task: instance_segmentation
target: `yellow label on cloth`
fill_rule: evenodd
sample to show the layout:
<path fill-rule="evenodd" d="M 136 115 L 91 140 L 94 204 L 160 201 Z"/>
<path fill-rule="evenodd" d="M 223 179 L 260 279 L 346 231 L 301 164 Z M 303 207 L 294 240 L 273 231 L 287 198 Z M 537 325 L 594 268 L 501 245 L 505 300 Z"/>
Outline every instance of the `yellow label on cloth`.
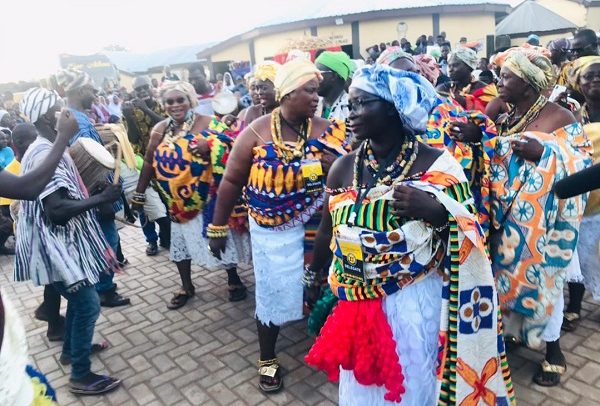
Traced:
<path fill-rule="evenodd" d="M 303 160 L 302 163 L 302 174 L 306 191 L 308 193 L 323 192 L 323 169 L 320 161 L 316 160 Z"/>
<path fill-rule="evenodd" d="M 363 281 L 365 280 L 364 269 L 362 245 L 360 241 L 361 240 L 338 239 L 338 243 L 342 254 L 344 273 L 348 278 Z"/>

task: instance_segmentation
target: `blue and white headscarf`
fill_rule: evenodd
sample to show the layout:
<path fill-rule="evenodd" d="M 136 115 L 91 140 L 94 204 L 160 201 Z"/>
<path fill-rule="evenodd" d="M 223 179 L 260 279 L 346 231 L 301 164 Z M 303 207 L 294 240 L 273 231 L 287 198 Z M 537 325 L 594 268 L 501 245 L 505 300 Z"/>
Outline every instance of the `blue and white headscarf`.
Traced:
<path fill-rule="evenodd" d="M 354 74 L 351 87 L 362 90 L 394 104 L 405 126 L 411 129 L 416 133 L 425 133 L 430 112 L 436 104 L 437 94 L 432 84 L 423 77 L 414 73 L 392 68 L 386 65 L 377 65 L 362 67 Z"/>

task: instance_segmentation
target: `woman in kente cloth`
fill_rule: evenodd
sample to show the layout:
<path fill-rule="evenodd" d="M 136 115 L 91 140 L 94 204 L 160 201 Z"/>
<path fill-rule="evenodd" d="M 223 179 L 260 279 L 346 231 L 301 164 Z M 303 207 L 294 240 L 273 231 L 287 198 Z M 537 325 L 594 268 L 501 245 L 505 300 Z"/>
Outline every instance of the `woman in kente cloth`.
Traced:
<path fill-rule="evenodd" d="M 448 68 L 451 81 L 443 84 L 437 87 L 438 92 L 443 96 L 450 97 L 467 110 L 476 110 L 485 114 L 487 104 L 498 95 L 495 83 L 487 84 L 472 77 L 472 73 L 476 68 L 478 60 L 477 53 L 469 48 L 459 47 L 450 55 Z"/>
<path fill-rule="evenodd" d="M 569 302 L 565 311 L 562 328 L 565 331 L 571 332 L 575 330 L 581 318 L 581 306 L 586 287 L 590 291 L 594 300 L 600 301 L 600 258 L 599 254 L 600 232 L 600 190 L 595 190 L 590 193 L 585 209 L 581 225 L 577 253 L 579 258 L 574 258 L 573 261 L 579 260 L 581 273 L 576 281 L 569 280 Z M 569 73 L 569 87 L 583 95 L 585 101 L 577 117 L 582 125 L 585 133 L 593 145 L 593 160 L 595 165 L 600 162 L 600 86 L 598 85 L 600 77 L 600 56 L 585 56 L 573 61 Z"/>
<path fill-rule="evenodd" d="M 229 301 L 240 301 L 246 297 L 246 288 L 237 274 L 236 264 L 250 262 L 249 233 L 225 233 L 230 249 L 220 262 L 207 253 L 206 229 L 212 218 L 217 188 L 224 172 L 232 141 L 227 135 L 207 130 L 212 117 L 194 114 L 193 109 L 197 103 L 196 93 L 190 83 L 177 81 L 164 84 L 161 89 L 161 98 L 169 118 L 158 123 L 153 129 L 137 187 L 132 202 L 134 207 L 143 206 L 146 189 L 152 177 L 156 178 L 159 191 L 167 202 L 167 207 L 172 221 L 170 254 L 171 260 L 176 263 L 182 282 L 182 289 L 174 294 L 167 307 L 172 310 L 182 307 L 196 293 L 191 277 L 191 263 L 212 269 L 225 268 L 228 275 Z"/>
<path fill-rule="evenodd" d="M 540 386 L 556 386 L 566 369 L 566 360 L 560 349 L 559 341 L 564 307 L 563 288 L 578 240 L 578 231 L 585 205 L 585 196 L 562 200 L 557 198 L 552 191 L 557 181 L 590 165 L 591 161 L 591 146 L 581 125 L 569 111 L 549 101 L 543 94 L 553 82 L 551 61 L 541 53 L 531 49 L 511 49 L 497 59 L 503 61 L 499 84 L 500 98 L 514 107 L 496 123 L 499 134 L 492 159 L 491 177 L 492 226 L 490 247 L 500 300 L 506 314 L 504 320 L 505 331 L 511 342 L 520 343 L 532 348 L 546 347 L 546 356 L 532 380 Z"/>
<path fill-rule="evenodd" d="M 244 186 L 249 213 L 249 220 L 255 280 L 256 314 L 260 352 L 259 367 L 259 388 L 266 393 L 279 390 L 283 384 L 280 366 L 275 349 L 280 325 L 303 318 L 303 294 L 302 279 L 305 251 L 305 223 L 322 207 L 324 180 L 329 168 L 329 160 L 325 156 L 346 154 L 344 125 L 334 126 L 330 121 L 314 116 L 318 103 L 318 89 L 321 76 L 319 70 L 308 60 L 296 59 L 281 66 L 274 83 L 280 107 L 253 122 L 239 136 L 233 148 L 225 174 L 219 188 L 213 224 L 209 225 L 210 249 L 217 258 L 227 253 L 221 233 L 228 231 L 227 220 Z"/>
<path fill-rule="evenodd" d="M 304 282 L 308 286 L 320 278 L 319 271 L 334 255 L 328 278 L 331 289 L 340 300 L 305 359 L 307 363 L 325 371 L 331 380 L 339 380 L 340 405 L 439 405 L 474 404 L 502 405 L 515 404 L 498 316 L 498 301 L 490 263 L 486 254 L 484 233 L 478 223 L 468 182 L 461 167 L 447 151 L 432 148 L 418 141 L 417 136 L 425 132 L 431 109 L 435 106 L 437 95 L 432 85 L 419 75 L 379 65 L 361 69 L 355 74 L 350 90 L 350 125 L 356 137 L 364 141 L 359 149 L 335 161 L 328 176 L 322 222 L 318 231 L 313 262 L 305 270 Z"/>

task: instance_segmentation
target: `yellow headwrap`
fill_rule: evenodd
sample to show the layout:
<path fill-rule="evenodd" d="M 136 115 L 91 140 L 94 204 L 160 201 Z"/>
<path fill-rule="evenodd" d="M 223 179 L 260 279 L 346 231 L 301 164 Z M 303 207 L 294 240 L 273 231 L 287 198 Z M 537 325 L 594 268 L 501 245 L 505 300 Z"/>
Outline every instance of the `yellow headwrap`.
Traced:
<path fill-rule="evenodd" d="M 551 61 L 541 53 L 531 52 L 526 53 L 519 51 L 512 51 L 506 58 L 502 66 L 507 68 L 516 75 L 532 86 L 538 93 L 547 89 L 553 84 L 553 71 Z"/>
<path fill-rule="evenodd" d="M 596 64 L 600 64 L 600 56 L 585 56 L 577 59 L 570 64 L 567 75 L 569 86 L 574 90 L 581 93 L 581 89 L 579 83 L 581 75 L 591 66 Z"/>
<path fill-rule="evenodd" d="M 320 72 L 312 62 L 304 59 L 298 58 L 284 64 L 277 73 L 274 84 L 276 91 L 276 100 L 279 101 L 286 95 L 292 92 L 311 80 L 316 78 L 321 81 L 322 77 Z"/>
<path fill-rule="evenodd" d="M 198 105 L 198 98 L 194 88 L 190 83 L 182 81 L 165 81 L 160 89 L 160 94 L 161 100 L 167 92 L 174 90 L 179 91 L 183 93 L 188 97 L 192 109 Z"/>
<path fill-rule="evenodd" d="M 279 69 L 282 67 L 279 63 L 272 61 L 266 61 L 256 65 L 255 71 L 253 75 L 256 79 L 263 81 L 269 80 L 273 83 L 275 82 L 275 78 Z"/>

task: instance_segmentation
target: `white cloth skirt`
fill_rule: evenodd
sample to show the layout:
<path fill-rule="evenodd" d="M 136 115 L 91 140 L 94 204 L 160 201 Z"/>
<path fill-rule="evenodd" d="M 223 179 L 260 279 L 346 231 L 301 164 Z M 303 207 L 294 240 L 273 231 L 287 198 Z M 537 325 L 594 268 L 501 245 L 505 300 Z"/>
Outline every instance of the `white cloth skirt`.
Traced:
<path fill-rule="evenodd" d="M 357 382 L 352 371 L 341 370 L 339 386 L 339 405 L 344 406 L 388 406 L 436 406 L 436 392 L 437 388 L 436 369 L 438 353 L 440 320 L 442 297 L 442 280 L 438 274 L 432 273 L 423 280 L 385 298 L 382 302 L 382 306 L 392 330 L 397 352 L 405 379 L 404 384 L 406 391 L 402 396 L 401 403 L 385 401 L 384 396 L 387 390 L 383 387 L 371 386 L 365 386 Z"/>
<path fill-rule="evenodd" d="M 184 223 L 171 223 L 171 236 L 170 259 L 175 262 L 180 262 L 186 260 L 191 260 L 194 264 L 205 267 L 209 270 L 227 268 L 235 266 L 238 264 L 250 264 L 251 258 L 250 239 L 247 233 L 243 233 L 229 232 L 227 239 L 227 243 L 225 253 L 221 253 L 221 260 L 219 260 L 212 255 L 208 249 L 209 240 L 203 237 L 202 233 L 203 227 L 203 216 L 200 214 L 193 219 Z"/>
<path fill-rule="evenodd" d="M 595 300 L 600 300 L 600 213 L 589 217 L 584 217 L 580 226 L 578 247 L 581 270 L 583 277 L 583 282 L 587 290 L 589 290 Z"/>
<path fill-rule="evenodd" d="M 303 290 L 302 281 L 304 265 L 304 226 L 300 225 L 284 231 L 276 231 L 259 226 L 254 219 L 249 218 L 249 223 L 252 248 L 252 255 L 256 287 L 255 285 L 256 316 L 258 320 L 265 325 L 273 324 L 278 325 L 303 318 Z"/>

